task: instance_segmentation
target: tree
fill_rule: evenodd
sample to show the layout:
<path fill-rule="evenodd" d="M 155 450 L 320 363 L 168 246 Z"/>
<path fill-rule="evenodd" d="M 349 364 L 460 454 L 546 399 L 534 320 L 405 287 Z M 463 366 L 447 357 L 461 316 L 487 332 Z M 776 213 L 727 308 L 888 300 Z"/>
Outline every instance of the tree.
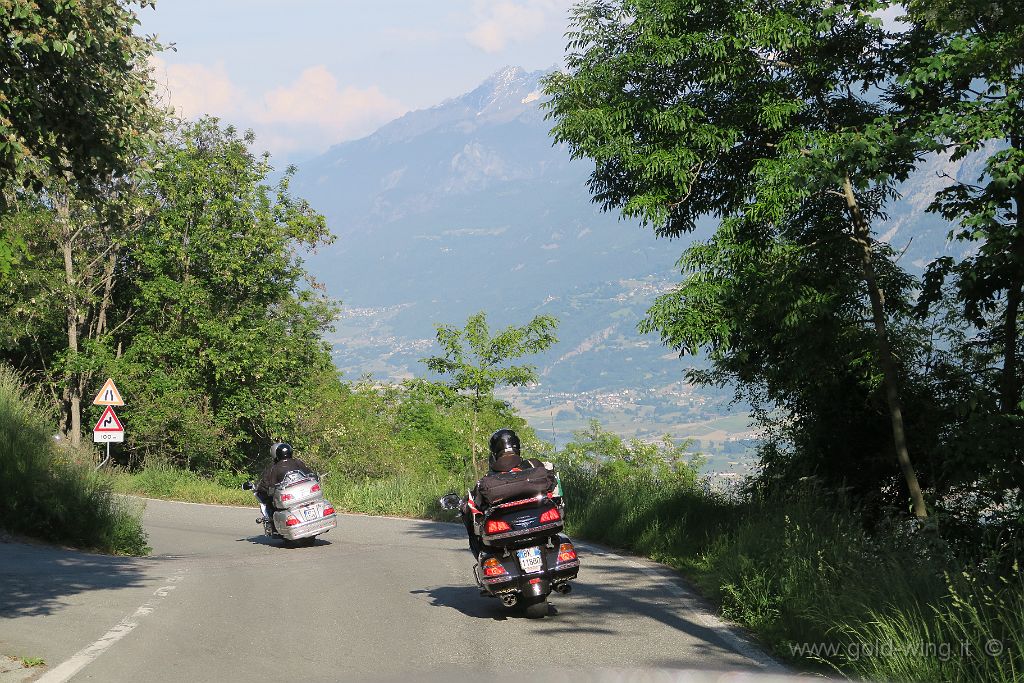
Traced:
<path fill-rule="evenodd" d="M 133 277 L 120 299 L 133 318 L 123 331 L 124 351 L 116 365 L 124 380 L 123 392 L 139 398 L 125 408 L 126 419 L 134 419 L 136 440 L 125 445 L 137 459 L 154 452 L 199 469 L 240 468 L 261 457 L 267 445 L 290 434 L 307 410 L 323 375 L 334 368 L 322 334 L 329 329 L 338 309 L 303 268 L 297 252 L 332 241 L 324 217 L 289 192 L 290 168 L 275 187 L 264 183 L 271 170 L 269 155 L 258 157 L 248 150 L 255 140 L 212 118 L 173 127 L 155 152 L 154 169 L 140 189 L 150 203 L 149 218 L 136 233 L 129 261 Z"/>
<path fill-rule="evenodd" d="M 24 193 L 19 197 L 20 210 L 3 214 L 0 224 L 24 246 L 15 271 L 0 285 L 9 298 L 1 309 L 10 325 L 0 339 L 0 347 L 12 354 L 8 357 L 50 392 L 57 407 L 59 430 L 77 447 L 82 433 L 82 398 L 95 384 L 96 376 L 114 354 L 110 333 L 122 326 L 114 296 L 126 272 L 122 256 L 132 231 L 138 228 L 142 219 L 136 182 L 131 177 L 105 183 L 88 195 L 79 195 L 76 186 L 51 178 L 42 194 Z"/>
<path fill-rule="evenodd" d="M 159 46 L 152 40 L 133 33 L 138 21 L 132 5 L 144 8 L 153 4 L 148 0 L 5 0 L 0 3 L 0 33 L 3 43 L 0 58 L 0 214 L 18 209 L 19 187 L 40 191 L 51 181 L 80 193 L 100 191 L 112 177 L 126 175 L 146 146 L 145 133 L 154 127 L 159 117 L 151 102 L 152 86 L 147 59 Z M 28 250 L 28 243 L 5 227 L 0 228 L 0 279 L 9 275 L 16 256 Z"/>
<path fill-rule="evenodd" d="M 887 405 L 893 446 L 916 516 L 926 517 L 925 501 L 907 447 L 900 390 L 900 367 L 891 350 L 890 317 L 900 306 L 880 287 L 879 267 L 886 254 L 872 234 L 871 221 L 879 217 L 897 182 L 906 178 L 920 153 L 912 138 L 891 124 L 888 94 L 894 80 L 888 35 L 875 15 L 888 4 L 878 0 L 857 0 L 841 3 L 801 0 L 706 3 L 696 0 L 592 0 L 575 6 L 566 73 L 555 73 L 546 81 L 555 142 L 566 143 L 575 158 L 588 157 L 596 163 L 589 183 L 596 202 L 653 226 L 657 235 L 674 237 L 692 230 L 701 216 L 719 218 L 720 244 L 729 243 L 744 252 L 773 258 L 785 284 L 788 254 L 829 249 L 844 257 L 836 262 L 846 280 L 855 271 L 861 280 L 857 298 L 866 297 L 874 338 L 873 364 L 878 368 Z M 648 324 L 681 351 L 736 349 L 739 358 L 748 350 L 733 346 L 746 318 L 742 307 L 719 307 L 727 321 L 718 322 L 677 294 L 674 305 L 657 307 Z M 714 258 L 695 262 L 704 278 L 750 276 L 750 270 L 720 271 L 744 263 Z M 742 285 L 751 300 L 767 300 L 773 294 L 747 278 Z M 818 334 L 794 308 L 789 321 L 803 325 L 803 334 Z"/>
<path fill-rule="evenodd" d="M 1021 325 L 1019 321 L 1024 284 L 1024 18 L 1003 3 L 990 0 L 974 0 L 967 2 L 909 2 L 905 108 L 909 121 L 927 135 L 933 149 L 957 160 L 982 151 L 986 156 L 982 173 L 973 183 L 954 178 L 952 184 L 937 194 L 930 209 L 958 226 L 949 237 L 976 244 L 969 255 L 957 262 L 950 256 L 931 264 L 924 304 L 936 302 L 944 279 L 955 277 L 957 296 L 970 323 L 983 330 L 995 327 L 990 342 L 1002 351 L 997 391 L 1002 413 L 1022 415 Z"/>
<path fill-rule="evenodd" d="M 0 92 L 0 185 L 6 198 L 12 181 L 39 186 L 46 178 L 56 176 L 85 185 L 128 170 L 128 163 L 138 148 L 138 138 L 151 114 L 150 97 L 152 87 L 147 60 L 157 46 L 152 40 L 134 34 L 138 19 L 131 6 L 143 8 L 154 4 L 148 0 L 5 0 L 0 3 L 0 34 L 4 43 L 0 58 L 3 83 Z"/>
<path fill-rule="evenodd" d="M 477 431 L 478 418 L 483 402 L 492 399 L 495 388 L 499 386 L 522 386 L 537 380 L 536 368 L 528 365 L 506 365 L 509 360 L 544 351 L 557 342 L 554 331 L 559 321 L 550 316 L 538 315 L 523 327 L 511 325 L 491 337 L 484 311 L 470 316 L 463 330 L 443 325 L 436 326 L 436 338 L 445 355 L 420 359 L 429 369 L 438 374 L 452 376 L 448 386 L 456 392 L 468 392 L 473 415 L 471 445 L 471 455 L 474 471 L 479 474 Z"/>
<path fill-rule="evenodd" d="M 197 469 L 242 468 L 256 460 L 270 442 L 293 434 L 336 372 L 321 334 L 329 329 L 337 308 L 306 273 L 296 252 L 331 240 L 324 218 L 289 192 L 290 169 L 275 187 L 265 184 L 270 158 L 255 156 L 248 150 L 254 139 L 208 118 L 195 123 L 168 123 L 164 137 L 146 159 L 150 172 L 110 182 L 105 192 L 78 199 L 72 191 L 57 193 L 54 180 L 43 195 L 26 195 L 19 210 L 0 217 L 13 234 L 23 237 L 29 248 L 10 279 L 0 284 L 0 314 L 10 323 L 0 330 L 0 355 L 47 387 L 62 416 L 62 427 L 73 441 L 80 437 L 84 417 L 81 402 L 101 374 L 115 377 L 129 404 L 119 411 L 128 428 L 123 452 L 136 464 L 152 455 Z"/>

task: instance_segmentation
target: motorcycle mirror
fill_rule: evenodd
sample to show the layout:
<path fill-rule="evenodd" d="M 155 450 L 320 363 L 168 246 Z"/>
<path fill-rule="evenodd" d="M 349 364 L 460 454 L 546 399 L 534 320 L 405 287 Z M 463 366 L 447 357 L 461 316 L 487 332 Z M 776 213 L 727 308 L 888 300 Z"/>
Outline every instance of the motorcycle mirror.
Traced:
<path fill-rule="evenodd" d="M 457 510 L 459 507 L 460 499 L 458 495 L 454 493 L 448 493 L 439 500 L 441 508 L 447 510 Z"/>
<path fill-rule="evenodd" d="M 252 490 L 254 487 L 252 482 L 246 482 L 242 484 L 242 488 L 245 490 Z"/>

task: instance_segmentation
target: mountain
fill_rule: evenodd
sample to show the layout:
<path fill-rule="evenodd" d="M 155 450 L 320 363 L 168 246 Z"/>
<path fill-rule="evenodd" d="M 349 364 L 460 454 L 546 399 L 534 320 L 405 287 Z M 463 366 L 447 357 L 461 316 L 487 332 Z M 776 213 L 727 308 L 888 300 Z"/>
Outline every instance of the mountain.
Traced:
<path fill-rule="evenodd" d="M 726 455 L 743 450 L 749 434 L 743 410 L 729 410 L 729 391 L 691 388 L 681 380 L 685 364 L 654 338 L 639 336 L 635 327 L 654 298 L 680 279 L 674 263 L 689 242 L 710 235 L 710 225 L 681 241 L 655 240 L 652 231 L 600 211 L 591 201 L 586 184 L 592 164 L 571 161 L 565 147 L 552 144 L 541 105 L 541 73 L 509 67 L 493 75 L 473 91 L 392 121 L 368 137 L 337 145 L 300 168 L 292 188 L 326 215 L 338 242 L 307 258 L 308 267 L 346 307 L 333 339 L 336 362 L 348 375 L 390 379 L 426 373 L 418 359 L 434 353 L 434 325 L 440 323 L 461 326 L 470 313 L 486 310 L 492 329 L 525 322 L 540 312 L 559 317 L 559 345 L 534 360 L 542 374 L 540 386 L 508 394 L 549 438 L 563 444 L 569 433 L 595 416 L 621 433 L 649 437 L 668 432 L 677 437 L 696 437 Z M 884 230 L 896 245 L 914 235 L 908 255 L 914 263 L 928 261 L 944 248 L 946 228 L 924 213 L 921 199 L 942 174 L 961 171 L 940 160 L 907 185 L 907 199 L 895 207 Z"/>

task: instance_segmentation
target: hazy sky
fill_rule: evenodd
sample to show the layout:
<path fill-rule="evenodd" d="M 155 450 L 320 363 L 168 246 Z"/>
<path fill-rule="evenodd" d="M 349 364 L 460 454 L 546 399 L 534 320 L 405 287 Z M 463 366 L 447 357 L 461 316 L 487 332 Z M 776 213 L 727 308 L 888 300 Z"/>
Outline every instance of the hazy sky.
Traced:
<path fill-rule="evenodd" d="M 155 34 L 162 43 L 174 43 L 176 51 L 164 51 L 154 61 L 157 78 L 171 103 L 187 117 L 208 113 L 257 133 L 257 147 L 271 149 L 278 161 L 300 159 L 325 150 L 334 143 L 367 135 L 380 125 L 409 110 L 427 107 L 470 90 L 504 65 L 517 65 L 531 71 L 561 65 L 571 0 L 239 0 L 158 0 L 157 6 L 140 11 L 142 33 Z"/>

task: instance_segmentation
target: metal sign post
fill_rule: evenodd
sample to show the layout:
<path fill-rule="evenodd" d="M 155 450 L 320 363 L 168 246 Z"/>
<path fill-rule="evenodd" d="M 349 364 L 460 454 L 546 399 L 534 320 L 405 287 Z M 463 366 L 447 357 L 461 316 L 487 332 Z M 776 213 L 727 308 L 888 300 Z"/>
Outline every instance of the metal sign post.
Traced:
<path fill-rule="evenodd" d="M 94 443 L 106 443 L 106 456 L 103 460 L 95 469 L 100 469 L 110 460 L 110 443 L 124 442 L 124 428 L 113 409 L 113 406 L 123 406 L 124 402 L 112 379 L 108 378 L 94 400 L 92 404 L 106 406 L 105 410 L 94 427 Z"/>

